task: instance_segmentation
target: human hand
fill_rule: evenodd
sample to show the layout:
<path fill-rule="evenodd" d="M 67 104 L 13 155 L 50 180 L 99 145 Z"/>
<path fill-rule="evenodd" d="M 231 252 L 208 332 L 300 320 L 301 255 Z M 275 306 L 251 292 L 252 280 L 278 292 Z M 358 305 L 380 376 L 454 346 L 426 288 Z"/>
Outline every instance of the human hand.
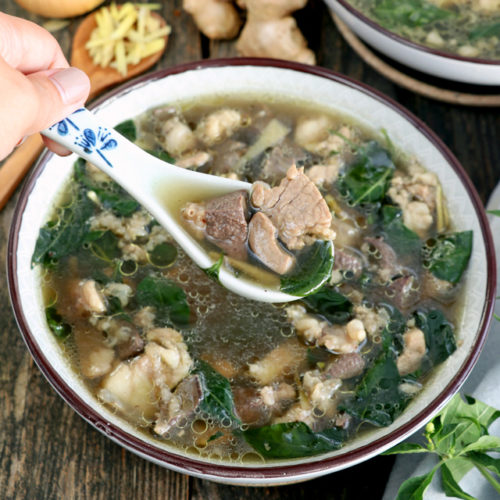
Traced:
<path fill-rule="evenodd" d="M 76 68 L 70 68 L 55 38 L 46 30 L 32 22 L 0 13 L 0 160 L 6 157 L 24 137 L 40 131 L 52 125 L 83 105 L 89 93 L 90 83 L 85 73 Z M 56 153 L 64 154 L 68 152 L 51 141 L 44 139 L 46 145 Z"/>

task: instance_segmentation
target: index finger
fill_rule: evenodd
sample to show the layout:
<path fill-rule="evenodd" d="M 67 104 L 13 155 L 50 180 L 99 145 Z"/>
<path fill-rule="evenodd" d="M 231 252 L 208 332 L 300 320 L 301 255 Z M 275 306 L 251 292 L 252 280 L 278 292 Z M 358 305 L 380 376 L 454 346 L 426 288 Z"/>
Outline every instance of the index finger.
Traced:
<path fill-rule="evenodd" d="M 57 68 L 67 68 L 69 65 L 56 39 L 47 31 L 35 23 L 0 12 L 0 55 L 9 65 L 25 74 L 28 74 L 48 69 Z"/>

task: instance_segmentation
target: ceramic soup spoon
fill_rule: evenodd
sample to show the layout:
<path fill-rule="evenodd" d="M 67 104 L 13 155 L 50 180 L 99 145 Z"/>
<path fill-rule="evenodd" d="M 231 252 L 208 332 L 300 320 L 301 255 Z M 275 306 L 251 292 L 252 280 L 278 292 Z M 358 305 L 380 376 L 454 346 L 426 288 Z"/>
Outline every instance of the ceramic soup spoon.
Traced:
<path fill-rule="evenodd" d="M 102 170 L 120 185 L 155 217 L 199 267 L 206 270 L 214 265 L 214 260 L 180 223 L 180 209 L 187 202 L 208 199 L 239 190 L 250 191 L 253 186 L 249 183 L 197 172 L 179 167 L 156 158 L 128 140 L 112 128 L 102 124 L 87 108 L 81 108 L 65 119 L 42 132 L 42 134 L 57 142 Z M 219 270 L 218 279 L 223 286 L 232 291 L 247 298 L 264 302 L 286 302 L 295 300 L 319 288 L 329 277 L 328 271 L 320 282 L 316 281 L 313 289 L 294 295 L 281 292 L 278 287 L 272 288 L 262 283 L 236 276 L 222 264 Z"/>

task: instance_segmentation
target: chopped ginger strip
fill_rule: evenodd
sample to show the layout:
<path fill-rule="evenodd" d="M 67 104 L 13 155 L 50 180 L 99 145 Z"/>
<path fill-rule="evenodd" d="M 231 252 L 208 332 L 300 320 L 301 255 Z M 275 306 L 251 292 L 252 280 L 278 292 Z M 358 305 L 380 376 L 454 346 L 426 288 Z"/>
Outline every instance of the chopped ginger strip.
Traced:
<path fill-rule="evenodd" d="M 171 26 L 162 26 L 160 20 L 152 15 L 152 11 L 161 8 L 161 4 L 134 4 L 128 1 L 119 8 L 113 3 L 108 7 L 101 8 L 95 15 L 97 26 L 92 32 L 86 46 L 94 63 L 102 67 L 110 67 L 114 68 L 126 77 L 128 65 L 138 64 L 140 60 L 163 50 L 166 42 L 165 37 L 171 33 Z"/>

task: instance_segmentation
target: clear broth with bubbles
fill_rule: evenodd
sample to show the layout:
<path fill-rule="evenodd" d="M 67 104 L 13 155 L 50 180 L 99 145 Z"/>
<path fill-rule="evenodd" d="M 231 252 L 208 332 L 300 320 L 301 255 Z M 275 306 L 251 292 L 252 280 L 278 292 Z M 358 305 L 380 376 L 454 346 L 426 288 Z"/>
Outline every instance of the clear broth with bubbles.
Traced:
<path fill-rule="evenodd" d="M 359 431 L 392 423 L 421 389 L 430 371 L 456 349 L 453 327 L 460 313 L 460 280 L 467 263 L 459 244 L 469 237 L 456 237 L 448 215 L 438 178 L 421 167 L 416 159 L 397 151 L 384 134 L 367 130 L 337 113 L 302 103 L 240 97 L 158 107 L 116 128 L 144 148 L 186 167 L 218 175 L 232 176 L 251 182 L 262 179 L 276 186 L 291 163 L 297 163 L 318 186 L 334 217 L 336 261 L 330 282 L 317 293 L 291 304 L 273 305 L 246 300 L 226 290 L 210 275 L 195 266 L 165 231 L 139 206 L 99 171 L 79 160 L 65 196 L 66 203 L 55 209 L 53 220 L 42 228 L 32 261 L 46 268 L 44 283 L 48 323 L 75 369 L 103 404 L 143 431 L 186 452 L 230 463 L 294 458 L 336 450 Z M 201 137 L 199 126 L 220 109 L 231 109 L 240 115 L 239 124 L 229 131 L 219 124 L 222 133 L 214 140 Z M 269 120 L 278 119 L 290 131 L 259 154 L 242 163 L 238 161 L 258 139 Z M 168 151 L 166 135 L 178 123 L 177 138 L 188 135 L 185 150 L 177 143 Z M 410 331 L 419 344 L 425 336 L 425 348 L 416 362 L 408 347 Z M 454 275 L 445 275 L 442 267 L 458 269 Z M 430 218 L 425 229 L 421 222 L 424 215 Z"/>

